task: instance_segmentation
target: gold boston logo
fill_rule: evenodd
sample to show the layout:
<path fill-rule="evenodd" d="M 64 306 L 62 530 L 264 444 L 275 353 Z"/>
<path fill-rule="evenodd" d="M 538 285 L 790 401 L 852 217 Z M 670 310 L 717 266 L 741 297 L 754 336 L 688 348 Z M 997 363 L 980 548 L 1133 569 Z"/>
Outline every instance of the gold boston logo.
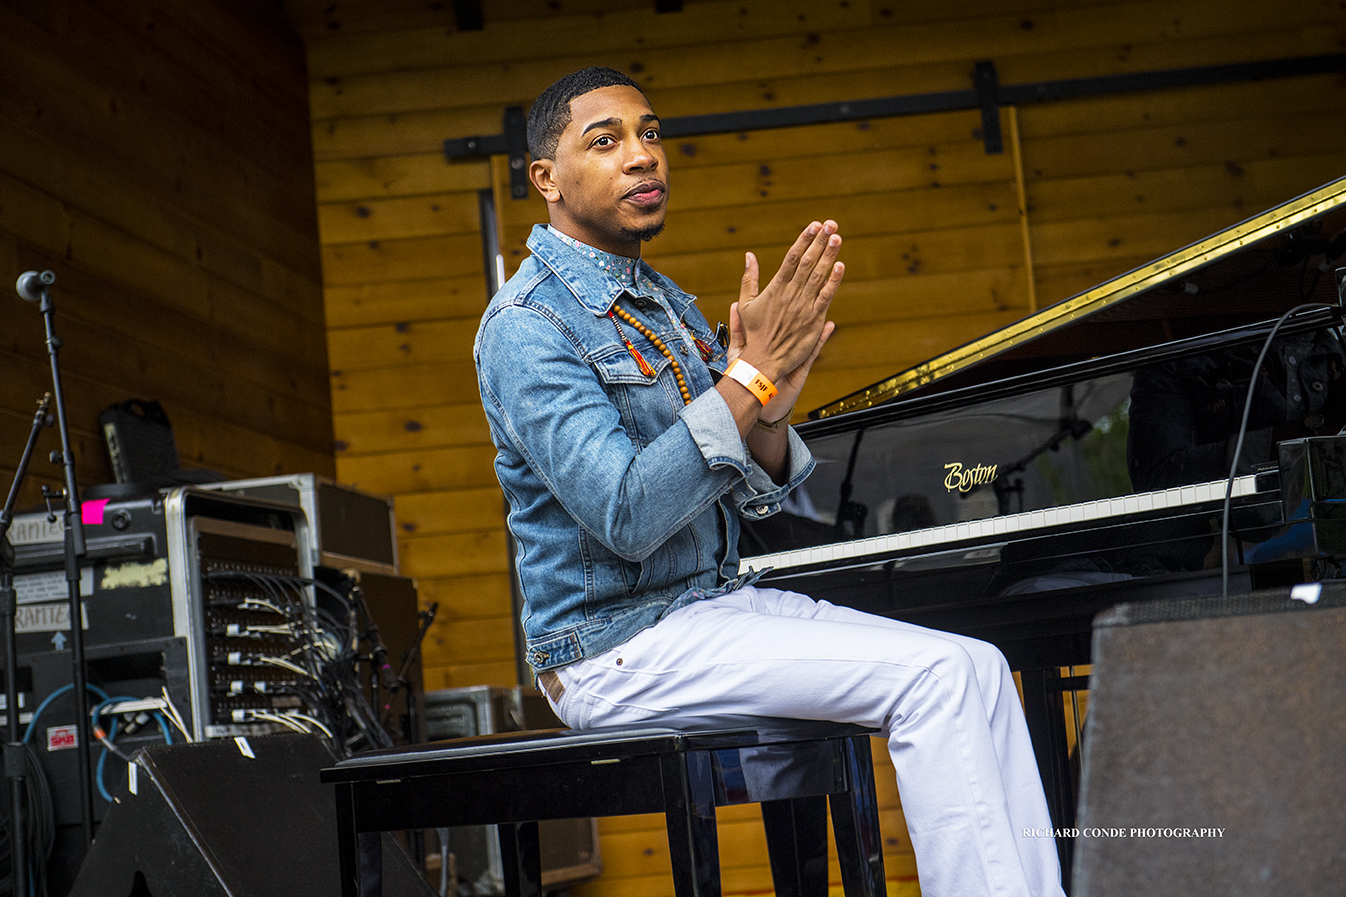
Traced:
<path fill-rule="evenodd" d="M 965 467 L 961 462 L 953 462 L 944 465 L 944 469 L 948 472 L 944 480 L 947 491 L 957 491 L 966 493 L 976 486 L 988 484 L 995 480 L 997 472 L 997 465 L 986 466 L 979 464 L 974 467 Z"/>

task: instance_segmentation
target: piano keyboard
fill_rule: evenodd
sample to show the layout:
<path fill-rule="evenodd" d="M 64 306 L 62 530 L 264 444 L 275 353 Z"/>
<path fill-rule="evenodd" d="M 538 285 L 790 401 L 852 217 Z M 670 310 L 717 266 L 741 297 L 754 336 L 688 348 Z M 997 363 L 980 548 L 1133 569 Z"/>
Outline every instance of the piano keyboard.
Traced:
<path fill-rule="evenodd" d="M 741 559 L 740 573 L 772 567 L 781 570 L 864 557 L 888 555 L 896 552 L 981 539 L 993 539 L 1015 533 L 1141 513 L 1186 507 L 1211 502 L 1223 502 L 1227 481 L 1221 480 L 1168 489 L 946 525 Z M 1234 479 L 1232 494 L 1235 498 L 1256 493 L 1254 474 Z"/>

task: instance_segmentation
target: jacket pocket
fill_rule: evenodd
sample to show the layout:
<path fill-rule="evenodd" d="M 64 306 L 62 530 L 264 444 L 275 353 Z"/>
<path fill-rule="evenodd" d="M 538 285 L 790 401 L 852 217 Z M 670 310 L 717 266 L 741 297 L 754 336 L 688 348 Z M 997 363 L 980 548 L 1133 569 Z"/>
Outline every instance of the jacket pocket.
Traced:
<path fill-rule="evenodd" d="M 642 371 L 637 361 L 624 345 L 615 342 L 591 354 L 588 361 L 619 413 L 622 425 L 632 442 L 639 449 L 647 445 L 673 425 L 682 403 L 668 359 L 650 347 L 645 352 L 636 347 L 654 374 L 653 378 Z"/>

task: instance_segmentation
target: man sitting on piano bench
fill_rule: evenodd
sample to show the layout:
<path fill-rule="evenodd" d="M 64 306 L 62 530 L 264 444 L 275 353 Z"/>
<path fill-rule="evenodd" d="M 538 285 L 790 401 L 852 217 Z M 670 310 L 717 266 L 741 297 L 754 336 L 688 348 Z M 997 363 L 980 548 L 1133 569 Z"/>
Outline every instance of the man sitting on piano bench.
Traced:
<path fill-rule="evenodd" d="M 758 262 L 749 252 L 725 351 L 688 295 L 640 260 L 641 243 L 662 230 L 670 181 L 657 118 L 636 84 L 614 70 L 591 68 L 563 78 L 540 95 L 529 114 L 530 179 L 549 203 L 550 227 L 537 225 L 527 242 L 532 254 L 494 298 L 483 317 L 473 350 L 517 550 L 528 658 L 560 718 L 575 729 L 688 716 L 751 715 L 863 723 L 886 731 L 925 895 L 1060 895 L 1060 875 L 1047 807 L 1011 672 L 999 651 L 984 643 L 754 586 L 761 572 L 739 575 L 737 515 L 765 517 L 811 472 L 814 460 L 786 422 L 813 363 L 834 327 L 825 316 L 843 275 L 835 222 L 813 223 L 798 237 L 775 276 L 759 290 Z"/>

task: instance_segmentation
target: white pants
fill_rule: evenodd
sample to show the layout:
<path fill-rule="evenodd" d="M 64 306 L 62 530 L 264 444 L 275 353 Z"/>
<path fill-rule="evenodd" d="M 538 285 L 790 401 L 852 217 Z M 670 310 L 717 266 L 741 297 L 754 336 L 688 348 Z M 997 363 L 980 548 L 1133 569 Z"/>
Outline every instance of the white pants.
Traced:
<path fill-rule="evenodd" d="M 750 587 L 681 608 L 611 651 L 556 670 L 564 691 L 554 706 L 562 721 L 574 728 L 621 725 L 676 715 L 740 714 L 853 722 L 881 728 L 886 734 L 924 895 L 931 897 L 1062 895 L 1055 840 L 1023 836 L 1025 831 L 1053 828 L 1012 675 L 1001 653 L 988 643 L 842 608 L 795 593 Z"/>

